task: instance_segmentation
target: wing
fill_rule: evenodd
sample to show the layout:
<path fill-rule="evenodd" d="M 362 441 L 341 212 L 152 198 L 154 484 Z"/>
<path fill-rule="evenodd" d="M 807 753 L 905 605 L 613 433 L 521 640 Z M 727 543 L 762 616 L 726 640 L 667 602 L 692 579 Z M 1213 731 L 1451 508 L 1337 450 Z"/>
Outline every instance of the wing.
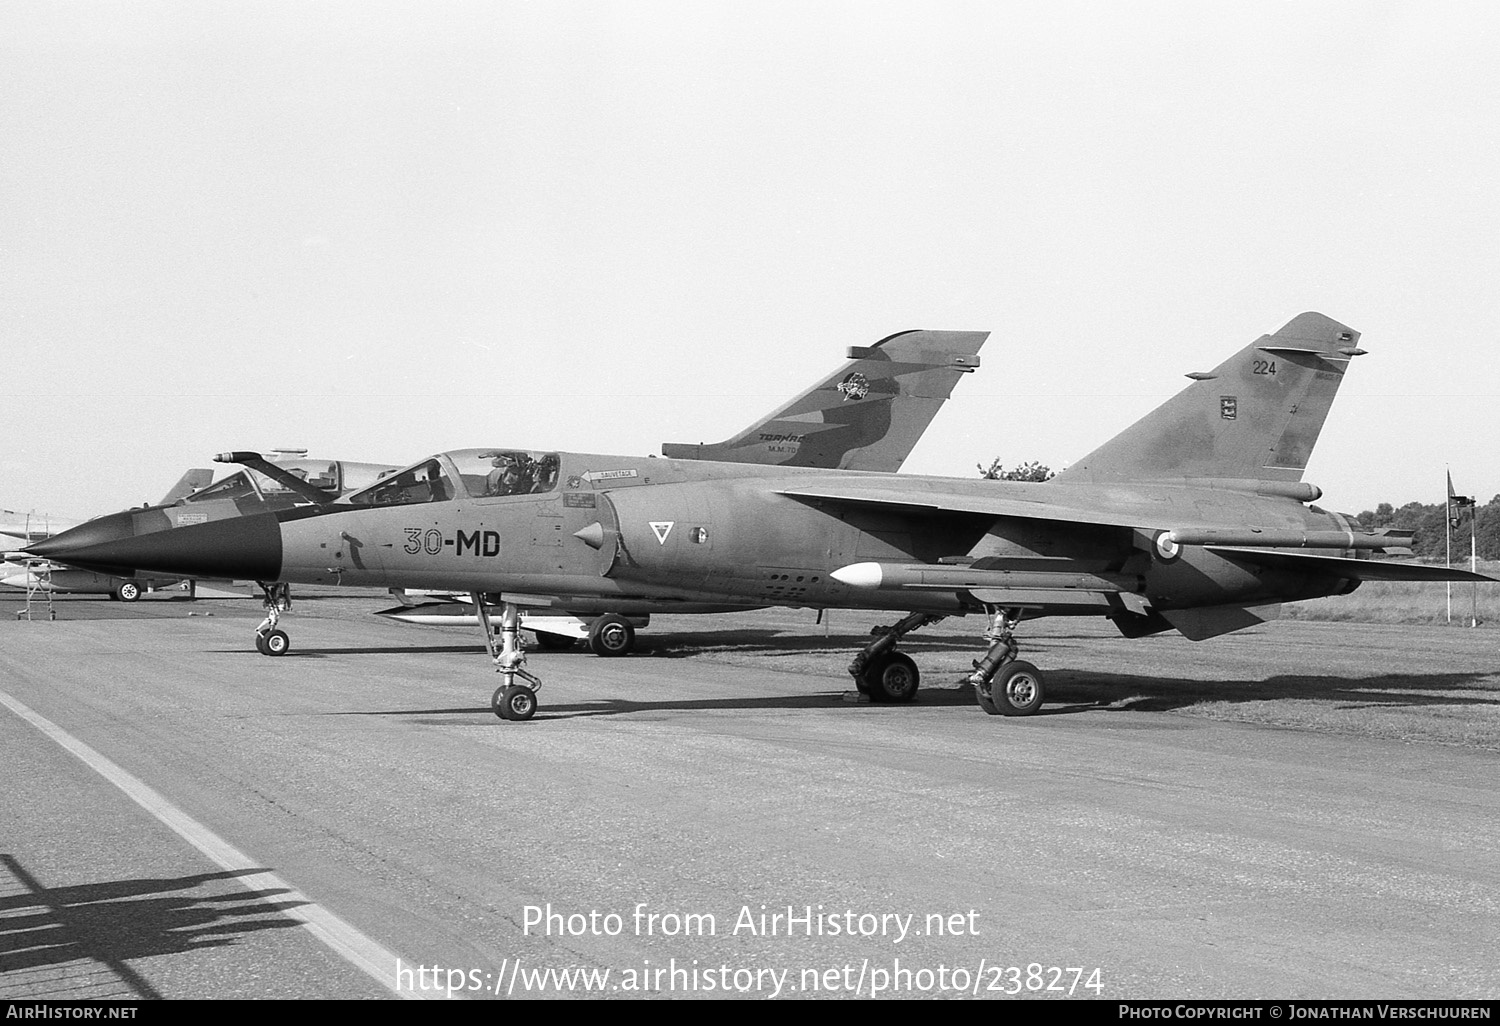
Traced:
<path fill-rule="evenodd" d="M 1363 581 L 1404 581 L 1427 582 L 1454 581 L 1495 582 L 1496 578 L 1455 568 L 1381 560 L 1333 557 L 1302 553 L 1223 546 L 1207 546 L 1207 550 L 1243 564 Z"/>
<path fill-rule="evenodd" d="M 1159 509 L 1151 516 L 1144 508 L 1133 512 L 1128 501 L 1111 510 L 1089 509 L 1077 503 L 1068 503 L 1065 491 L 1048 483 L 1034 487 L 1050 489 L 1050 495 L 1038 492 L 1034 498 L 1027 494 L 1033 489 L 1012 485 L 1006 491 L 1017 494 L 991 495 L 933 487 L 917 489 L 926 482 L 904 481 L 893 484 L 843 485 L 836 488 L 791 488 L 779 490 L 779 494 L 806 503 L 848 508 L 876 509 L 909 515 L 975 515 L 1020 518 L 1133 528 L 1160 519 Z"/>

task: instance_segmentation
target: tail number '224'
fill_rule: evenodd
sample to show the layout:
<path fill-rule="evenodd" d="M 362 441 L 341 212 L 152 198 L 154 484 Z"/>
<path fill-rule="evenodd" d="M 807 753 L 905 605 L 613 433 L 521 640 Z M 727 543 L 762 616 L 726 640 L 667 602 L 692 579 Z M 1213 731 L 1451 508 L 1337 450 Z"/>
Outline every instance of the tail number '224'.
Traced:
<path fill-rule="evenodd" d="M 457 531 L 453 538 L 446 537 L 436 528 L 426 529 L 405 527 L 406 541 L 404 551 L 409 554 L 439 555 L 446 548 L 452 549 L 455 555 L 461 556 L 469 552 L 476 556 L 493 557 L 500 554 L 500 534 L 492 530 L 468 532 Z"/>

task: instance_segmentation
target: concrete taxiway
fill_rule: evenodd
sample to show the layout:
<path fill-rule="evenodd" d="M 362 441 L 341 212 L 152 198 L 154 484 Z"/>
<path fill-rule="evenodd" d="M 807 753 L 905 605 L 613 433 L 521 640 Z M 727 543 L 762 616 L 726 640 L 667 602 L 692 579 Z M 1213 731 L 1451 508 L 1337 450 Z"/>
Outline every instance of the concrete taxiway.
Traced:
<path fill-rule="evenodd" d="M 585 996 L 588 980 L 534 974 L 582 966 L 600 995 L 799 996 L 856 994 L 1091 997 L 1491 997 L 1500 996 L 1500 800 L 1498 752 L 1221 722 L 1182 714 L 1153 680 L 1271 678 L 1314 667 L 1322 682 L 1369 676 L 1368 649 L 1383 638 L 1382 679 L 1499 691 L 1490 632 L 1413 633 L 1411 645 L 1391 645 L 1392 629 L 1280 624 L 1198 646 L 1174 638 L 1127 642 L 1092 621 L 1027 625 L 1028 659 L 1119 677 L 1146 697 L 1126 706 L 1063 700 L 1049 714 L 1019 721 L 986 716 L 942 673 L 929 672 L 920 702 L 903 708 L 844 703 L 847 656 L 874 618 L 843 617 L 828 636 L 799 613 L 736 618 L 660 618 L 639 655 L 606 661 L 581 652 L 533 654 L 545 682 L 538 718 L 522 725 L 496 720 L 486 702 L 495 683 L 474 633 L 390 624 L 368 617 L 376 598 L 305 601 L 288 621 L 293 653 L 267 659 L 250 645 L 256 602 L 76 603 L 55 622 L 15 622 L 0 605 L 0 742 L 6 798 L 0 805 L 0 997 L 377 997 L 434 986 L 466 996 Z M 924 669 L 974 657 L 977 620 L 910 646 Z M 361 966 L 360 953 L 405 967 Z"/>

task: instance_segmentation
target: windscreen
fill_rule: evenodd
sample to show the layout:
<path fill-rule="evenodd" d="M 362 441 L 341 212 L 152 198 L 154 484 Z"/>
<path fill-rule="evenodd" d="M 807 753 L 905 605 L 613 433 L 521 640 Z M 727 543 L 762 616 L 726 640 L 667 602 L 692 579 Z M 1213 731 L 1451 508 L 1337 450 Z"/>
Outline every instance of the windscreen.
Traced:
<path fill-rule="evenodd" d="M 181 502 L 189 504 L 212 500 L 236 499 L 246 497 L 259 497 L 256 489 L 250 479 L 247 471 L 241 471 L 222 479 L 186 497 Z"/>
<path fill-rule="evenodd" d="M 372 487 L 350 496 L 348 501 L 355 505 L 380 506 L 415 504 L 445 501 L 454 497 L 453 486 L 439 461 L 434 458 L 384 479 Z"/>
<path fill-rule="evenodd" d="M 276 465 L 331 496 L 336 496 L 339 492 L 338 464 L 333 461 L 299 460 L 295 461 L 277 461 Z M 252 471 L 261 493 L 266 496 L 292 496 L 297 494 L 280 483 L 260 473 Z"/>

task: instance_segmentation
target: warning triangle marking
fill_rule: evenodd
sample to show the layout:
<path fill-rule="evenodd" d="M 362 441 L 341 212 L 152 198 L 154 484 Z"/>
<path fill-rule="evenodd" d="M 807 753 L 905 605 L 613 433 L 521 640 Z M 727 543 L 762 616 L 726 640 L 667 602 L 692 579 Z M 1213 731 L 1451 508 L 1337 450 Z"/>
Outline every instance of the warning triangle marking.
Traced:
<path fill-rule="evenodd" d="M 658 540 L 663 546 L 676 522 L 650 522 L 650 526 Z"/>

